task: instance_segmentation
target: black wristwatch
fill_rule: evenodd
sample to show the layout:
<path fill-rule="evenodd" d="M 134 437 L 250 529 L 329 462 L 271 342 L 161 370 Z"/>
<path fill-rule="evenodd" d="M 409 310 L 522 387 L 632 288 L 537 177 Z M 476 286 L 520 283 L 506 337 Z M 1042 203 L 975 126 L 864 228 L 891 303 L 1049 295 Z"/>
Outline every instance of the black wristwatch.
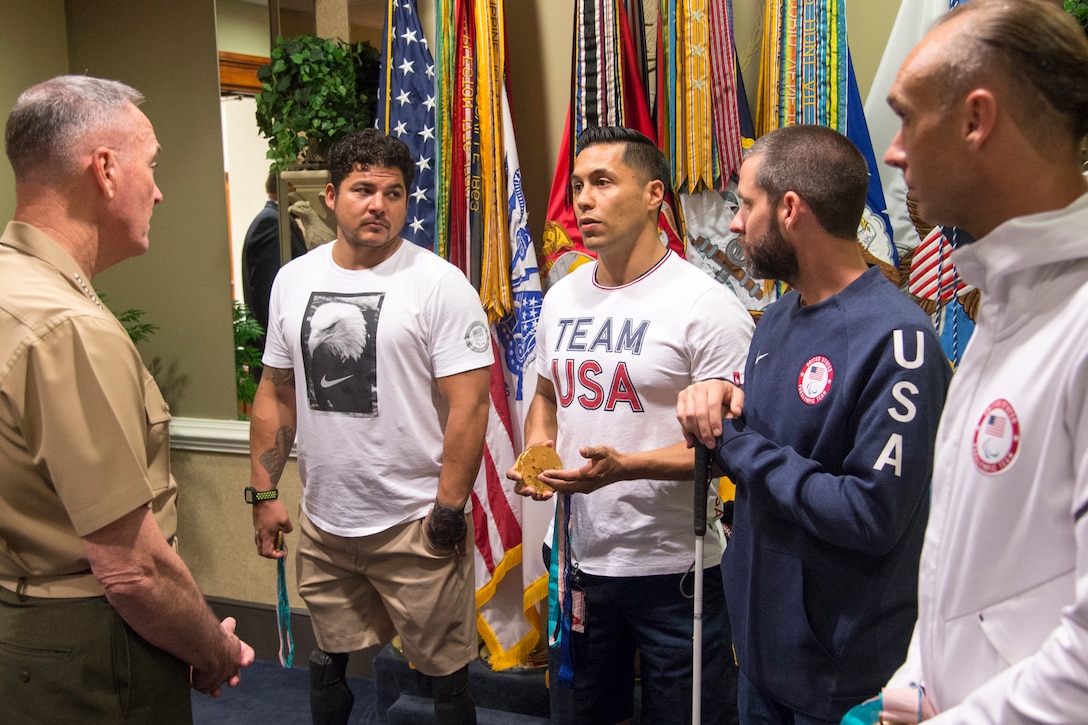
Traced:
<path fill-rule="evenodd" d="M 244 490 L 245 500 L 247 504 L 253 505 L 257 503 L 274 500 L 278 499 L 278 489 L 264 490 L 258 490 L 252 487 L 246 487 Z"/>

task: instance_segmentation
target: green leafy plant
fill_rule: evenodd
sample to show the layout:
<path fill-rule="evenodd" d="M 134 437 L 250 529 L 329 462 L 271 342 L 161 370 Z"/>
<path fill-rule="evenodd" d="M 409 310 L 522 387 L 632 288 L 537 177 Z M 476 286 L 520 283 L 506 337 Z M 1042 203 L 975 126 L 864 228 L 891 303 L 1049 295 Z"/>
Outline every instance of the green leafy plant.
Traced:
<path fill-rule="evenodd" d="M 1076 18 L 1088 34 L 1088 3 L 1084 0 L 1064 0 L 1064 9 Z"/>
<path fill-rule="evenodd" d="M 120 312 L 115 312 L 114 315 L 126 330 L 133 344 L 137 346 L 148 339 L 161 328 L 156 325 L 142 320 L 147 311 L 131 308 Z M 99 293 L 99 299 L 108 309 L 110 305 L 106 294 Z"/>
<path fill-rule="evenodd" d="M 380 52 L 367 42 L 347 43 L 305 35 L 287 40 L 278 38 L 270 58 L 271 62 L 257 71 L 263 87 L 256 100 L 256 118 L 261 134 L 270 141 L 267 156 L 277 171 L 289 168 L 301 159 L 306 162 L 323 162 L 326 158 L 328 149 L 341 135 L 374 125 L 380 62 Z"/>
<path fill-rule="evenodd" d="M 239 419 L 248 420 L 248 416 L 240 410 L 251 405 L 254 399 L 257 387 L 257 383 L 253 375 L 253 370 L 261 365 L 261 351 L 257 343 L 266 332 L 243 303 L 237 301 L 233 302 L 233 324 L 237 393 L 240 406 Z"/>

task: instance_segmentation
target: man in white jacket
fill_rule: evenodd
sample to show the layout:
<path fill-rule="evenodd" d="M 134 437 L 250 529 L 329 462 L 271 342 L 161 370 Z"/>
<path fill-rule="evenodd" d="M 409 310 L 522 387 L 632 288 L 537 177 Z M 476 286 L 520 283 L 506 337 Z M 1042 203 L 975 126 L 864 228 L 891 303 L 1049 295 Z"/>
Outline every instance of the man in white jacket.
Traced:
<path fill-rule="evenodd" d="M 1088 182 L 1082 172 L 1082 145 L 1088 130 L 1088 38 L 1059 4 L 1042 0 L 973 0 L 947 14 L 908 56 L 888 97 L 903 126 L 884 159 L 902 170 L 922 219 L 958 230 L 954 259 L 964 280 L 983 292 L 977 329 L 951 385 L 937 440 L 932 506 L 920 567 L 919 618 L 906 662 L 891 680 L 890 686 L 919 685 L 936 713 L 933 723 L 1088 723 L 1088 313 Z"/>

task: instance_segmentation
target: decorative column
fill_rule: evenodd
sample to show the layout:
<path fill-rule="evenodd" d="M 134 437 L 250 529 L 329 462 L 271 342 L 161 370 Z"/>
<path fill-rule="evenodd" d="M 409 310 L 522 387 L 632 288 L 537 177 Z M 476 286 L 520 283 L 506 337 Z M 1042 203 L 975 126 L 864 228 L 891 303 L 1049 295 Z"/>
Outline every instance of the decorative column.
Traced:
<path fill-rule="evenodd" d="M 345 42 L 350 42 L 350 28 L 348 0 L 314 0 L 314 5 L 316 25 L 316 36 L 324 38 L 334 39 L 338 38 Z"/>

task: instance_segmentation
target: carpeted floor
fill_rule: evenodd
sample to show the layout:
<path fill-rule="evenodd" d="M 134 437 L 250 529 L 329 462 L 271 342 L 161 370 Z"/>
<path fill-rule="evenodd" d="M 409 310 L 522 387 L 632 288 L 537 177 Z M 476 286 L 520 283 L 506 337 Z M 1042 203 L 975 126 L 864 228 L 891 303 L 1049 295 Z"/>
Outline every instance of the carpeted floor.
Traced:
<path fill-rule="evenodd" d="M 242 681 L 237 688 L 225 688 L 219 698 L 212 698 L 193 691 L 192 697 L 194 725 L 306 725 L 310 723 L 308 670 L 304 668 L 285 669 L 277 662 L 257 661 L 242 672 Z M 371 680 L 353 677 L 348 680 L 356 698 L 349 725 L 376 725 L 382 721 L 378 719 L 374 706 L 374 684 Z"/>

